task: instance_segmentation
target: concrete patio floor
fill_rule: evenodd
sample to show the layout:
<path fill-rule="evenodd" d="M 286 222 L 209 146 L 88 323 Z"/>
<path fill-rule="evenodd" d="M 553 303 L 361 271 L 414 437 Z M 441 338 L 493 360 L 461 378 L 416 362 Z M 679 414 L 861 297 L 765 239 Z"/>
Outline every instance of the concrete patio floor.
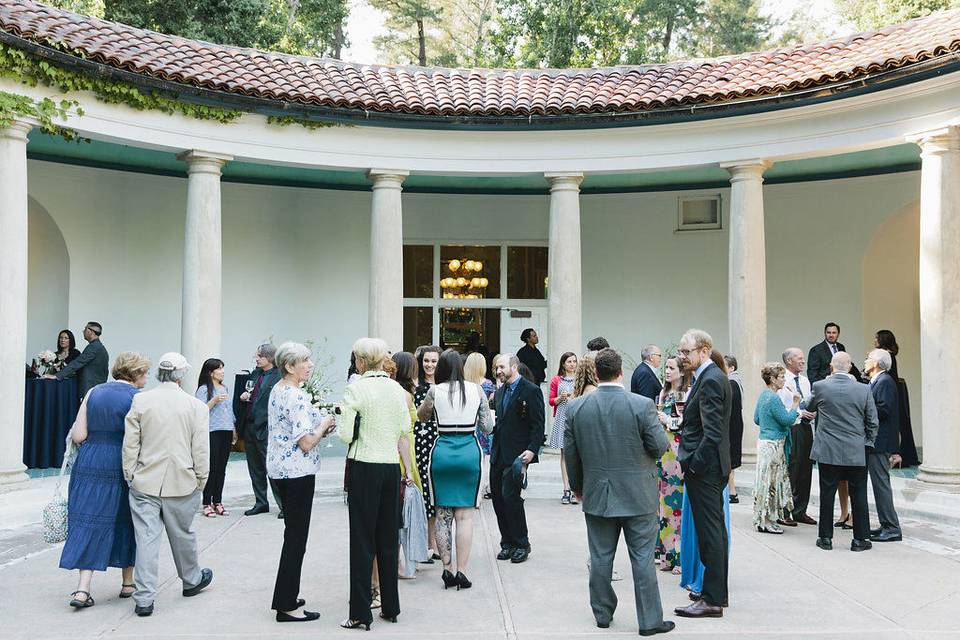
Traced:
<path fill-rule="evenodd" d="M 4 639 L 37 638 L 188 638 L 355 637 L 357 633 L 336 626 L 348 614 L 347 512 L 338 486 L 343 471 L 339 460 L 327 457 L 318 485 L 301 594 L 323 617 L 314 623 L 277 625 L 269 607 L 282 538 L 282 523 L 272 514 L 245 518 L 241 513 L 252 501 L 243 461 L 230 462 L 225 501 L 232 515 L 214 519 L 198 517 L 194 524 L 200 540 L 202 564 L 215 570 L 214 583 L 198 597 L 183 599 L 167 546 L 162 547 L 161 589 L 152 618 L 135 618 L 131 600 L 118 600 L 119 570 L 96 575 L 92 587 L 97 606 L 76 612 L 67 606 L 68 594 L 75 589 L 76 573 L 57 569 L 60 545 L 47 545 L 40 537 L 39 510 L 50 496 L 55 479 L 46 477 L 0 494 L 0 632 Z M 781 536 L 760 535 L 752 529 L 749 499 L 731 509 L 733 533 L 729 609 L 721 620 L 686 620 L 672 616 L 672 609 L 688 601 L 675 576 L 658 572 L 664 609 L 678 627 L 669 638 L 869 638 L 873 640 L 931 637 L 960 638 L 960 530 L 936 520 L 905 519 L 903 543 L 875 544 L 872 552 L 850 553 L 850 531 L 837 532 L 834 551 L 825 553 L 814 546 L 815 527 L 802 526 Z M 475 586 L 469 591 L 443 591 L 439 565 L 422 566 L 417 579 L 400 584 L 402 613 L 397 626 L 377 620 L 371 633 L 383 638 L 595 638 L 637 635 L 628 560 L 624 548 L 617 557 L 617 569 L 628 578 L 614 585 L 621 602 L 610 630 L 595 628 L 587 597 L 585 529 L 579 507 L 559 505 L 559 486 L 545 464 L 532 475 L 527 504 L 533 550 L 530 561 L 519 566 L 495 561 L 498 532 L 492 506 L 486 501 L 479 515 L 468 574 Z"/>

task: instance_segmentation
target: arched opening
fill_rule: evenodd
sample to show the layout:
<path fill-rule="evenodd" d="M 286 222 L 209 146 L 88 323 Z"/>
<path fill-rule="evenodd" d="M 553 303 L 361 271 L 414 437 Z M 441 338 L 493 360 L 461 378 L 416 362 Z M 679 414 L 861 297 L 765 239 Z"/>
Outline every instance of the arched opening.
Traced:
<path fill-rule="evenodd" d="M 33 198 L 28 198 L 28 258 L 27 363 L 41 350 L 55 348 L 58 331 L 69 326 L 70 259 L 62 232 L 47 210 Z M 77 336 L 78 341 L 82 343 L 82 338 Z M 77 344 L 81 350 L 84 344 Z"/>

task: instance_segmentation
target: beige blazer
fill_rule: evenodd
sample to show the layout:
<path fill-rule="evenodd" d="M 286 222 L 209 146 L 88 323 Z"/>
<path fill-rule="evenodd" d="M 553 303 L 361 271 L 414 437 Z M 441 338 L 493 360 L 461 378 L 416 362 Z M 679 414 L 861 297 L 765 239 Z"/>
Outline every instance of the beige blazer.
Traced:
<path fill-rule="evenodd" d="M 125 420 L 125 431 L 123 445 L 123 470 L 126 478 L 136 490 L 152 496 L 173 497 L 189 495 L 205 485 L 209 471 L 209 437 L 208 433 L 209 411 L 206 404 L 182 390 L 177 383 L 166 382 L 154 389 L 136 394 Z"/>

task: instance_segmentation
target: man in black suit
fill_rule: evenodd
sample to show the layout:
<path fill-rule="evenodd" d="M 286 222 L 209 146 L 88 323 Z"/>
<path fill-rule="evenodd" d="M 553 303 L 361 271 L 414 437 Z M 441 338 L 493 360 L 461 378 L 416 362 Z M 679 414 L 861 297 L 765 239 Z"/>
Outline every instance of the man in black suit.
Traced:
<path fill-rule="evenodd" d="M 641 353 L 642 360 L 633 373 L 631 379 L 631 392 L 649 398 L 656 404 L 662 389 L 662 384 L 659 378 L 659 370 L 662 358 L 662 352 L 660 348 L 652 344 L 645 347 Z"/>
<path fill-rule="evenodd" d="M 539 385 L 545 381 L 547 361 L 537 347 L 539 340 L 537 333 L 533 328 L 527 328 L 521 334 L 521 341 L 525 343 L 517 352 L 517 356 L 520 362 L 526 365 L 530 370 L 535 380 L 535 384 Z"/>
<path fill-rule="evenodd" d="M 502 383 L 494 395 L 496 421 L 490 459 L 490 486 L 492 500 L 501 534 L 500 551 L 496 559 L 520 563 L 526 561 L 531 551 L 519 473 L 525 473 L 528 465 L 538 462 L 538 453 L 544 440 L 545 414 L 543 395 L 539 387 L 522 377 L 518 371 L 519 359 L 512 355 L 503 355 L 496 359 L 495 370 L 497 379 Z"/>
<path fill-rule="evenodd" d="M 807 376 L 811 385 L 825 378 L 831 374 L 830 363 L 834 355 L 839 352 L 846 352 L 845 346 L 839 342 L 840 328 L 836 322 L 828 322 L 824 327 L 824 340 L 810 348 L 807 360 Z M 857 367 L 853 366 L 849 372 L 857 381 L 861 381 L 861 375 Z"/>
<path fill-rule="evenodd" d="M 873 349 L 864 361 L 864 371 L 870 378 L 869 384 L 876 407 L 879 426 L 873 449 L 867 448 L 867 468 L 873 489 L 880 528 L 870 531 L 870 541 L 880 542 L 897 541 L 902 540 L 902 532 L 894 504 L 889 472 L 892 456 L 899 456 L 899 399 L 897 382 L 889 372 L 892 363 L 892 359 L 889 352 L 883 349 Z"/>
<path fill-rule="evenodd" d="M 250 516 L 269 512 L 269 504 L 266 492 L 268 481 L 266 474 L 266 457 L 268 430 L 268 409 L 270 392 L 280 377 L 279 370 L 274 366 L 275 346 L 269 343 L 264 343 L 258 347 L 255 357 L 257 366 L 251 373 L 248 379 L 254 381 L 253 391 L 241 394 L 240 398 L 246 405 L 243 434 L 247 464 L 255 498 L 255 505 L 243 513 Z M 282 505 L 272 479 L 270 485 L 279 511 L 278 518 L 283 518 Z"/>
<path fill-rule="evenodd" d="M 682 419 L 682 433 L 678 451 L 678 461 L 683 471 L 687 495 L 690 501 L 701 560 L 705 568 L 701 598 L 689 606 L 676 608 L 675 613 L 683 617 L 723 617 L 723 607 L 728 603 L 728 542 L 723 513 L 723 491 L 731 468 L 729 434 L 732 399 L 728 377 L 711 361 L 712 339 L 705 331 L 690 329 L 682 337 L 679 346 L 679 358 L 684 369 L 693 373 L 693 381 Z"/>

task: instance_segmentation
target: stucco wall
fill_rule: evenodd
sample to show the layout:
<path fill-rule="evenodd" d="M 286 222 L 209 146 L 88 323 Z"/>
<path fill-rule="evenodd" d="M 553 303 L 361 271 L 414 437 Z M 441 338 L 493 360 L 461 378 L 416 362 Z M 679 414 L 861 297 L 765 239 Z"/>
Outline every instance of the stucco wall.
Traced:
<path fill-rule="evenodd" d="M 919 411 L 918 329 L 916 307 L 916 253 L 917 225 L 908 217 L 918 206 L 919 175 L 904 174 L 766 187 L 769 356 L 776 359 L 784 346 L 808 347 L 820 340 L 827 319 L 841 323 L 843 342 L 861 360 L 877 327 L 893 329 L 901 343 L 900 372 L 912 384 L 914 412 Z M 230 371 L 251 366 L 253 349 L 262 338 L 307 340 L 327 337 L 325 352 L 335 357 L 334 371 L 339 381 L 353 340 L 366 332 L 370 193 L 223 184 L 224 356 Z M 63 233 L 70 256 L 69 326 L 75 331 L 92 318 L 104 323 L 104 342 L 112 353 L 135 348 L 155 358 L 164 351 L 179 348 L 182 241 L 187 180 L 30 161 L 29 194 L 48 211 Z M 647 341 L 669 346 L 690 325 L 712 332 L 721 349 L 727 350 L 727 231 L 675 233 L 678 192 L 582 196 L 583 328 L 585 338 L 600 334 L 636 358 Z M 509 196 L 404 194 L 404 237 L 416 241 L 546 241 L 548 197 Z M 31 331 L 30 353 L 54 340 Z M 885 269 L 900 274 L 895 278 L 872 277 Z M 730 192 L 723 190 L 725 210 Z"/>

